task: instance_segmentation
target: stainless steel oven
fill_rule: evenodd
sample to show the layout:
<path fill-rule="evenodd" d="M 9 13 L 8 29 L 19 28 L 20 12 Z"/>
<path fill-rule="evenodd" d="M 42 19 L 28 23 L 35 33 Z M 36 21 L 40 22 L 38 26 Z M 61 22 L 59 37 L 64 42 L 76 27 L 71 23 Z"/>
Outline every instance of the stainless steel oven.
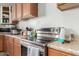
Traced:
<path fill-rule="evenodd" d="M 40 49 L 39 52 L 39 56 L 46 56 L 47 54 L 47 49 L 46 45 L 41 45 L 31 42 L 33 43 L 26 41 L 28 40 L 21 40 L 21 55 L 23 56 L 27 56 L 27 52 L 28 46 L 36 47 Z"/>

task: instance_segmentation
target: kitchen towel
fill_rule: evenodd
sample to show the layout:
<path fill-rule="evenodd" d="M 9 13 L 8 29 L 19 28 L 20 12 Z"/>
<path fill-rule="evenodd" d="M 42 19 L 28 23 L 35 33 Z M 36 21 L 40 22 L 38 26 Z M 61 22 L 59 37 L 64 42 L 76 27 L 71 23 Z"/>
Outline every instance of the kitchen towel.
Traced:
<path fill-rule="evenodd" d="M 27 52 L 27 56 L 39 56 L 40 54 L 39 55 L 40 49 L 39 48 L 31 46 L 28 46 Z"/>

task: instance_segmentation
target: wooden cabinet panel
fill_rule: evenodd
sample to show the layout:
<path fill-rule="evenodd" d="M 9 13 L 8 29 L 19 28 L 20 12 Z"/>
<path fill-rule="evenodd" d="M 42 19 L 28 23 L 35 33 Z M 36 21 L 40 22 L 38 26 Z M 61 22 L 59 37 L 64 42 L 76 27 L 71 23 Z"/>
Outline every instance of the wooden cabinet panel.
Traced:
<path fill-rule="evenodd" d="M 61 11 L 67 10 L 79 7 L 79 3 L 58 3 L 57 6 Z"/>
<path fill-rule="evenodd" d="M 9 37 L 9 42 L 8 40 L 9 45 L 8 49 L 10 50 L 8 52 L 10 56 L 13 56 L 13 51 L 14 53 L 13 48 L 13 37 Z"/>
<path fill-rule="evenodd" d="M 31 15 L 30 14 L 30 4 L 28 3 L 23 3 L 22 8 L 23 6 L 23 16 Z"/>
<path fill-rule="evenodd" d="M 12 20 L 16 20 L 25 18 L 26 19 L 34 17 L 37 17 L 38 15 L 38 4 L 36 3 L 26 3 L 20 4 L 22 3 L 17 3 L 16 5 L 15 3 L 13 7 L 12 5 Z"/>
<path fill-rule="evenodd" d="M 37 17 L 38 15 L 38 4 L 36 3 L 31 3 L 30 6 L 30 14 L 33 16 Z"/>
<path fill-rule="evenodd" d="M 12 7 L 12 20 L 15 20 L 17 17 L 17 8 L 15 3 Z"/>
<path fill-rule="evenodd" d="M 9 53 L 9 38 L 10 37 L 6 36 L 6 43 L 5 47 L 6 45 L 6 51 L 8 55 Z"/>
<path fill-rule="evenodd" d="M 26 3 L 22 4 L 23 8 L 22 6 L 23 10 L 23 18 L 29 18 L 38 16 L 38 4 L 36 3 Z"/>
<path fill-rule="evenodd" d="M 73 55 L 65 52 L 59 51 L 54 49 L 48 48 L 48 56 L 71 56 Z"/>
<path fill-rule="evenodd" d="M 18 3 L 16 4 L 17 8 L 17 19 L 22 17 L 22 4 L 20 3 Z"/>
<path fill-rule="evenodd" d="M 3 35 L 0 35 L 0 51 L 3 51 L 3 42 L 4 38 Z"/>
<path fill-rule="evenodd" d="M 21 56 L 21 47 L 19 39 L 8 36 L 5 36 L 4 45 L 4 53 L 5 51 L 8 55 L 13 56 Z"/>
<path fill-rule="evenodd" d="M 13 38 L 8 36 L 6 37 L 7 43 L 6 42 L 7 46 L 6 48 L 7 50 L 7 54 L 11 56 L 13 56 Z"/>
<path fill-rule="evenodd" d="M 21 46 L 19 45 L 14 44 L 14 56 L 21 56 Z"/>
<path fill-rule="evenodd" d="M 15 38 L 14 39 L 14 56 L 21 56 L 21 47 L 19 39 Z"/>
<path fill-rule="evenodd" d="M 9 48 L 9 52 L 8 52 L 10 56 L 11 56 L 15 55 L 12 53 L 14 52 L 13 49 L 13 45 L 14 44 L 10 43 Z"/>
<path fill-rule="evenodd" d="M 9 39 L 8 38 L 10 44 L 11 42 L 13 45 L 13 37 L 8 37 Z"/>
<path fill-rule="evenodd" d="M 7 52 L 7 43 L 8 37 L 6 36 L 4 36 L 4 52 L 8 53 Z"/>

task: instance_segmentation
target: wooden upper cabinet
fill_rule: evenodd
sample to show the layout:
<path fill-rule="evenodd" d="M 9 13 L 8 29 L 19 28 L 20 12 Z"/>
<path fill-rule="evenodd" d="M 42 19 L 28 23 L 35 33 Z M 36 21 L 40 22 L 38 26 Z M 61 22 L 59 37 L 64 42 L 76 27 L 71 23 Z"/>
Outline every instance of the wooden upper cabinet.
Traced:
<path fill-rule="evenodd" d="M 62 11 L 71 9 L 79 7 L 79 3 L 57 3 L 57 8 L 58 8 Z"/>
<path fill-rule="evenodd" d="M 37 17 L 38 15 L 38 4 L 37 3 L 35 4 L 36 3 L 31 3 L 30 6 L 30 12 L 31 10 L 30 14 L 33 14 L 31 15 Z"/>
<path fill-rule="evenodd" d="M 17 9 L 17 19 L 21 18 L 22 16 L 22 4 L 21 3 L 17 3 L 16 5 Z"/>
<path fill-rule="evenodd" d="M 37 17 L 38 15 L 38 4 L 36 3 L 24 3 L 22 4 L 23 12 L 23 17 L 21 18 L 26 18 Z"/>
<path fill-rule="evenodd" d="M 21 6 L 23 6 L 23 17 L 27 15 L 30 15 L 30 4 L 29 3 L 25 3 Z"/>
<path fill-rule="evenodd" d="M 37 17 L 38 15 L 38 4 L 36 3 L 24 3 L 20 4 L 22 3 L 16 3 L 18 4 L 14 4 L 12 7 L 12 20 L 27 19 L 34 17 Z"/>
<path fill-rule="evenodd" d="M 48 48 L 48 56 L 74 56 L 72 54 L 61 51 L 50 48 Z"/>
<path fill-rule="evenodd" d="M 4 38 L 3 35 L 0 35 L 0 51 L 3 51 L 3 42 Z"/>
<path fill-rule="evenodd" d="M 16 20 L 17 16 L 17 8 L 15 3 L 12 7 L 12 20 Z"/>

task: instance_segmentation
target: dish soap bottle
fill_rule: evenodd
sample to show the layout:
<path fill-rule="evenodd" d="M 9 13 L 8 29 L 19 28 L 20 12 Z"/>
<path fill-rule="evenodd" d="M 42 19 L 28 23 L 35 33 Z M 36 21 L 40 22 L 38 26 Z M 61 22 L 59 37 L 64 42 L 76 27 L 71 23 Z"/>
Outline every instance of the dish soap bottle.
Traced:
<path fill-rule="evenodd" d="M 63 26 L 60 31 L 59 38 L 58 36 L 57 42 L 64 43 L 65 37 L 65 28 Z"/>

